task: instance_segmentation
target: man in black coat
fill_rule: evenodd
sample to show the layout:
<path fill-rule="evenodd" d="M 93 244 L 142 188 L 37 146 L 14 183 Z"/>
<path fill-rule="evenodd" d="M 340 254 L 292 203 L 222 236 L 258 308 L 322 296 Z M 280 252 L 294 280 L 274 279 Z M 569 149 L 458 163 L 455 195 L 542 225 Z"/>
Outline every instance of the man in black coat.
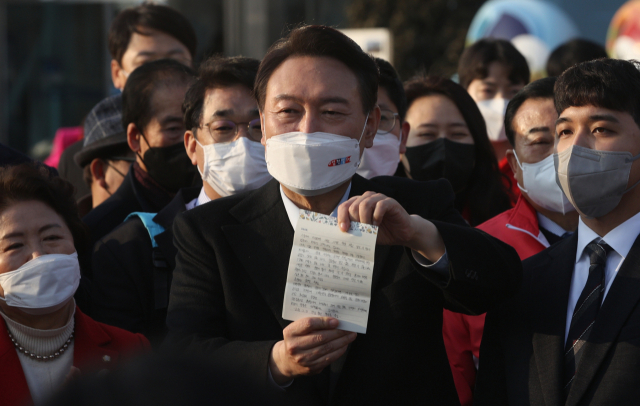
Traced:
<path fill-rule="evenodd" d="M 167 318 L 170 342 L 210 356 L 231 374 L 246 382 L 247 390 L 264 390 L 280 401 L 301 404 L 459 404 L 443 344 L 442 333 L 442 307 L 471 314 L 480 314 L 509 296 L 520 281 L 520 263 L 514 249 L 467 225 L 453 206 L 454 194 L 447 181 L 425 183 L 386 177 L 369 181 L 355 174 L 363 149 L 372 145 L 381 115 L 376 103 L 378 72 L 374 61 L 347 37 L 330 27 L 312 26 L 297 29 L 272 47 L 261 63 L 254 90 L 261 113 L 263 139 L 269 171 L 276 179 L 257 190 L 221 199 L 178 215 L 174 225 L 175 243 L 178 250 Z M 364 336 L 337 329 L 338 320 L 328 317 L 308 317 L 292 322 L 281 318 L 288 265 L 299 208 L 336 216 L 343 230 L 353 221 L 379 225 L 367 332 Z M 285 152 L 279 154 L 272 143 L 277 140 Z"/>
<path fill-rule="evenodd" d="M 251 93 L 259 63 L 256 59 L 237 57 L 231 58 L 213 57 L 201 64 L 198 79 L 187 92 L 183 106 L 185 126 L 190 129 L 184 134 L 184 144 L 193 164 L 198 166 L 204 181 L 202 187 L 182 189 L 172 201 L 157 214 L 142 213 L 134 216 L 97 242 L 93 256 L 93 296 L 92 317 L 96 320 L 134 332 L 144 334 L 155 345 L 163 339 L 166 333 L 166 316 L 169 294 L 169 288 L 177 250 L 174 245 L 172 227 L 175 217 L 184 211 L 248 187 L 252 189 L 265 183 L 260 179 L 270 179 L 264 160 L 264 148 L 260 143 L 260 129 L 256 102 Z M 207 148 L 214 147 L 217 143 L 208 129 L 217 121 L 216 112 L 227 112 L 226 119 L 219 128 L 230 129 L 232 119 L 238 122 L 258 121 L 257 128 L 253 130 L 255 137 L 251 142 L 261 151 L 261 162 L 255 163 L 237 154 L 228 159 L 218 160 L 214 175 L 208 162 L 216 159 Z M 251 139 L 251 130 L 238 129 L 231 134 L 236 140 L 223 144 L 225 148 L 235 146 L 240 152 L 244 139 Z M 233 184 L 233 178 L 241 180 L 244 184 Z M 226 184 L 221 179 L 229 179 Z"/>
<path fill-rule="evenodd" d="M 196 173 L 182 145 L 185 130 L 181 112 L 181 104 L 187 89 L 195 74 L 191 69 L 173 60 L 164 59 L 145 64 L 138 68 L 130 75 L 122 97 L 122 118 L 129 146 L 137 157 L 119 188 L 105 201 L 86 215 L 83 220 L 89 227 L 91 234 L 91 245 L 94 246 L 97 241 L 123 222 L 130 213 L 139 211 L 146 212 L 158 212 L 172 200 L 180 188 L 192 186 Z"/>
<path fill-rule="evenodd" d="M 639 63 L 619 60 L 597 60 L 576 65 L 563 73 L 555 84 L 555 105 L 559 115 L 556 125 L 556 148 L 555 163 L 558 183 L 580 214 L 578 229 L 575 234 L 523 262 L 524 274 L 520 292 L 497 310 L 488 312 L 481 349 L 476 394 L 476 405 L 544 405 L 548 406 L 607 405 L 636 405 L 640 396 L 640 306 L 640 188 L 633 188 L 640 180 L 640 103 L 637 97 L 640 87 Z"/>

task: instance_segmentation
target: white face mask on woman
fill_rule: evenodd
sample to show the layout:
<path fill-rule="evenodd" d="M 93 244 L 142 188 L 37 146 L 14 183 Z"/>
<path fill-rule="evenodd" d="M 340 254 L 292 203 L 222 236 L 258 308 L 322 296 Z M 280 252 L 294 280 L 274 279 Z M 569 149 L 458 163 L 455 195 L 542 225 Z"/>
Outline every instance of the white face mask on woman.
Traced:
<path fill-rule="evenodd" d="M 0 300 L 5 301 L 8 306 L 17 308 L 26 313 L 36 315 L 49 314 L 63 307 L 74 295 L 79 285 L 80 279 L 80 270 L 77 253 L 69 254 L 57 254 L 43 255 L 29 261 L 16 270 L 0 274 L 0 284 L 4 291 L 4 298 L 0 297 Z"/>
<path fill-rule="evenodd" d="M 358 174 L 368 179 L 378 176 L 391 176 L 395 174 L 399 161 L 400 139 L 391 132 L 386 132 L 382 133 L 377 133 L 373 142 L 373 146 L 364 150 L 362 157 L 362 161 L 357 171 Z"/>
<path fill-rule="evenodd" d="M 207 182 L 219 195 L 223 197 L 235 194 L 243 191 L 257 189 L 272 179 L 266 166 L 264 147 L 258 142 L 251 141 L 245 137 L 240 137 L 234 141 L 226 143 L 215 143 L 207 145 L 203 145 L 196 141 L 204 151 L 204 163 L 202 171 L 198 168 L 203 180 Z"/>
<path fill-rule="evenodd" d="M 477 105 L 485 121 L 488 136 L 491 142 L 496 142 L 507 141 L 504 125 L 504 121 L 506 110 L 509 100 L 502 98 L 492 98 L 494 99 L 485 100 L 477 102 Z"/>
<path fill-rule="evenodd" d="M 360 164 L 360 140 L 365 132 L 368 114 L 359 140 L 344 136 L 321 132 L 310 133 L 298 132 L 292 132 L 273 136 L 266 141 L 266 160 L 269 173 L 283 185 L 294 192 L 304 196 L 314 196 L 329 192 L 353 177 Z"/>

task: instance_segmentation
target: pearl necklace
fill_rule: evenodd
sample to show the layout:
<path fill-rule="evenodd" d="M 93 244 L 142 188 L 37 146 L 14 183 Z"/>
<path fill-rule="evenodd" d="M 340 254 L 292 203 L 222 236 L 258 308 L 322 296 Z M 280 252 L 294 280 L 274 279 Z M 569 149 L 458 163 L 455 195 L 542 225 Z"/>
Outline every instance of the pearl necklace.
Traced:
<path fill-rule="evenodd" d="M 51 355 L 47 355 L 41 356 L 42 355 L 37 355 L 22 347 L 15 339 L 11 333 L 7 330 L 9 337 L 16 348 L 20 352 L 30 357 L 28 358 L 38 361 L 50 361 L 59 357 L 67 350 L 74 337 L 74 329 L 62 347 Z"/>

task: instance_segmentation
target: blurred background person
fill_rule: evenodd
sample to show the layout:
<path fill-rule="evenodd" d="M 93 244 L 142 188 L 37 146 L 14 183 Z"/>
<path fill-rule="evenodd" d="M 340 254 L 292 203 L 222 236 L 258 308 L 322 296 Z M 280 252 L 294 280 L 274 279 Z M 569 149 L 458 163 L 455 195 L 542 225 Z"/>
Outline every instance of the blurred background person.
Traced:
<path fill-rule="evenodd" d="M 561 45 L 552 52 L 549 57 L 546 66 L 546 70 L 549 77 L 558 77 L 568 68 L 582 62 L 608 57 L 604 47 L 592 41 L 581 39 L 574 39 Z"/>
<path fill-rule="evenodd" d="M 252 94 L 253 85 L 259 64 L 258 60 L 240 57 L 212 57 L 201 65 L 198 78 L 186 93 L 183 107 L 185 126 L 184 145 L 193 165 L 197 166 L 203 182 L 201 187 L 182 188 L 170 204 L 158 213 L 134 213 L 129 219 L 98 242 L 93 255 L 93 298 L 92 314 L 97 320 L 135 332 L 141 332 L 155 344 L 160 344 L 166 332 L 165 322 L 171 281 L 177 250 L 173 243 L 172 225 L 176 216 L 184 211 L 216 199 L 260 187 L 271 178 L 267 170 L 264 148 L 260 142 L 262 136 L 257 104 Z"/>
<path fill-rule="evenodd" d="M 0 168 L 0 366 L 0 390 L 3 406 L 19 405 L 32 401 L 37 405 L 61 387 L 64 381 L 78 372 L 93 368 L 108 369 L 115 367 L 127 352 L 139 351 L 149 346 L 145 337 L 93 321 L 76 306 L 73 296 L 79 284 L 80 270 L 78 258 L 87 248 L 86 230 L 78 215 L 70 184 L 52 175 L 44 166 L 22 165 Z"/>
<path fill-rule="evenodd" d="M 186 92 L 196 74 L 188 67 L 172 59 L 165 59 L 146 63 L 129 75 L 128 83 L 122 95 L 122 122 L 127 134 L 127 138 L 130 149 L 135 153 L 136 159 L 119 189 L 99 206 L 82 219 L 90 228 L 92 245 L 120 224 L 131 212 L 158 212 L 170 202 L 181 188 L 192 185 L 197 173 L 184 149 L 183 140 L 185 130 L 181 106 Z"/>
<path fill-rule="evenodd" d="M 530 81 L 546 77 L 545 66 L 551 52 L 562 44 L 579 36 L 580 32 L 574 20 L 579 14 L 566 9 L 567 2 L 540 0 L 490 0 L 484 2 L 473 18 L 466 36 L 467 47 L 484 38 L 493 38 L 509 41 L 526 59 L 531 75 Z M 597 14 L 596 7 L 585 3 L 585 7 L 591 10 L 591 14 Z M 589 19 L 591 23 L 591 36 L 593 39 L 593 19 Z"/>
<path fill-rule="evenodd" d="M 556 182 L 553 157 L 555 137 L 555 123 L 558 116 L 554 103 L 554 91 L 555 77 L 534 81 L 523 88 L 508 104 L 505 117 L 505 131 L 513 149 L 507 150 L 507 159 L 514 172 L 517 183 L 522 192 L 515 206 L 478 226 L 482 230 L 515 248 L 519 256 L 523 260 L 568 237 L 576 230 L 578 223 L 578 214 Z M 458 370 L 458 376 L 466 379 L 456 381 L 462 405 L 472 404 L 480 347 L 483 331 L 485 315 L 469 316 L 453 313 L 447 313 L 443 325 L 443 330 L 452 367 Z"/>
<path fill-rule="evenodd" d="M 509 100 L 523 87 L 530 81 L 530 71 L 525 59 L 509 41 L 496 39 L 481 39 L 466 49 L 460 58 L 458 68 L 459 82 L 461 86 L 467 90 L 480 109 L 486 125 L 486 130 L 494 150 L 501 172 L 506 175 L 506 184 L 514 202 L 519 194 L 512 172 L 505 158 L 506 150 L 510 147 L 504 129 L 504 114 Z"/>
<path fill-rule="evenodd" d="M 193 60 L 196 54 L 197 42 L 196 34 L 189 20 L 175 9 L 164 5 L 150 4 L 144 4 L 126 9 L 119 13 L 112 22 L 108 34 L 108 48 L 111 58 L 110 68 L 113 84 L 116 89 L 122 90 L 129 76 L 133 70 L 145 63 L 164 58 L 171 58 L 189 67 L 193 67 Z M 92 191 L 87 187 L 82 169 L 74 162 L 74 156 L 84 147 L 81 139 L 67 147 L 60 158 L 59 175 L 73 184 L 77 188 L 76 199 L 80 199 Z"/>
<path fill-rule="evenodd" d="M 91 189 L 91 193 L 81 198 L 78 202 L 78 206 L 80 217 L 84 217 L 90 211 L 110 197 L 120 186 L 129 170 L 131 163 L 135 161 L 135 156 L 128 146 L 126 133 L 122 124 L 122 102 L 121 95 L 117 95 L 105 99 L 95 106 L 85 120 L 84 127 L 85 136 L 82 149 L 73 156 L 78 167 L 83 168 L 84 180 Z"/>
<path fill-rule="evenodd" d="M 423 181 L 445 178 L 450 182 L 456 195 L 455 206 L 471 226 L 475 226 L 510 208 L 510 202 L 501 180 L 501 174 L 488 138 L 482 115 L 473 100 L 463 88 L 450 80 L 438 77 L 424 77 L 418 76 L 404 83 L 408 108 L 406 117 L 409 127 L 406 150 L 402 158 L 404 172 L 408 178 Z"/>
<path fill-rule="evenodd" d="M 358 174 L 368 179 L 377 176 L 393 176 L 399 168 L 400 155 L 405 153 L 409 126 L 404 120 L 407 108 L 403 85 L 396 71 L 390 63 L 380 58 L 375 58 L 380 72 L 377 103 L 381 110 L 381 117 L 379 126 L 373 142 L 373 146 L 364 150 L 360 165 L 357 171 Z"/>

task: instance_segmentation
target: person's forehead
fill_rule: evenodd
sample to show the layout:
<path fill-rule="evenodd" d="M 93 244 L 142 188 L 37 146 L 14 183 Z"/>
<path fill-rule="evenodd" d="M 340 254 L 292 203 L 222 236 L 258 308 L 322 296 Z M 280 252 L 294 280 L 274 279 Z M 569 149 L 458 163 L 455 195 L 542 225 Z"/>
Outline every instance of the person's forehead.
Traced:
<path fill-rule="evenodd" d="M 633 120 L 631 114 L 627 112 L 614 110 L 590 104 L 589 105 L 579 106 L 571 106 L 562 111 L 559 115 L 557 124 L 576 122 L 596 121 L 602 119 L 613 118 L 614 120 L 621 121 L 627 119 Z"/>
<path fill-rule="evenodd" d="M 257 111 L 257 104 L 252 94 L 250 89 L 245 86 L 239 85 L 210 88 L 206 90 L 204 99 L 203 118 L 208 118 L 213 115 L 216 111 L 225 110 L 233 110 L 235 114 L 245 115 L 250 112 Z"/>
<path fill-rule="evenodd" d="M 134 57 L 141 53 L 148 52 L 157 52 L 180 51 L 184 52 L 190 57 L 188 50 L 184 44 L 174 37 L 161 31 L 145 27 L 140 27 L 137 29 L 141 32 L 133 32 L 130 39 L 125 53 L 133 54 Z"/>
<path fill-rule="evenodd" d="M 275 98 L 289 97 L 298 99 L 302 101 L 312 101 L 319 99 L 337 97 L 345 98 L 350 103 L 359 102 L 358 81 L 354 72 L 341 62 L 333 58 L 309 56 L 292 56 L 281 63 L 274 71 L 268 80 L 266 94 L 267 100 Z"/>
<path fill-rule="evenodd" d="M 3 210 L 0 214 L 0 238 L 10 233 L 17 231 L 22 231 L 42 226 L 46 224 L 53 223 L 60 225 L 63 229 L 67 229 L 66 225 L 60 215 L 48 205 L 38 200 L 28 200 L 13 203 Z"/>
<path fill-rule="evenodd" d="M 188 87 L 187 83 L 172 83 L 174 84 L 163 85 L 159 85 L 151 94 L 150 104 L 154 113 L 159 113 L 159 110 L 168 109 L 174 110 L 176 109 L 181 109 L 182 103 Z"/>

